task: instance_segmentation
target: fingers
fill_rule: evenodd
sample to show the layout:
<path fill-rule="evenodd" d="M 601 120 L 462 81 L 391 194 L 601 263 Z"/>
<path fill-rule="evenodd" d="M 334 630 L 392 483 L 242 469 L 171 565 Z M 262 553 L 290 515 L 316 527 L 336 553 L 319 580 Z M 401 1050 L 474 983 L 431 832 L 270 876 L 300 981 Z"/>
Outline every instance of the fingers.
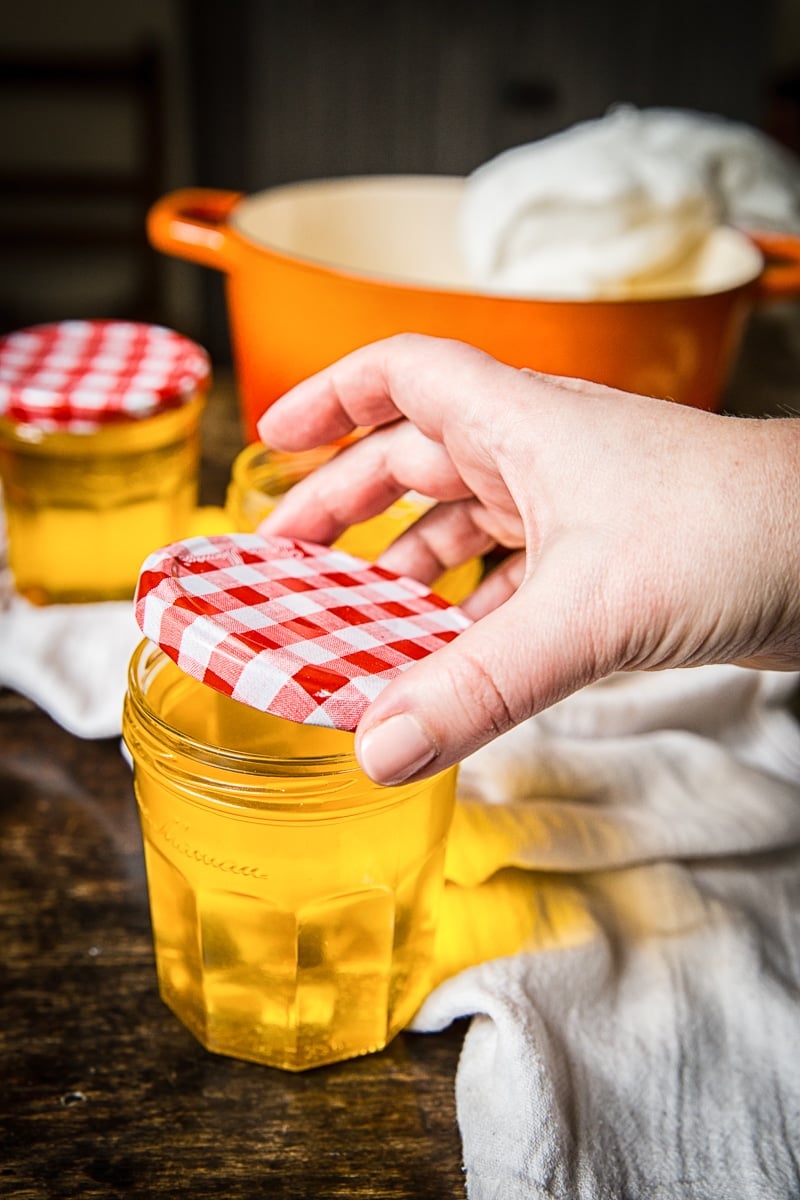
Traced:
<path fill-rule="evenodd" d="M 446 571 L 460 566 L 472 558 L 481 557 L 494 547 L 495 541 L 480 522 L 480 506 L 471 501 L 436 505 L 421 516 L 381 554 L 379 561 L 382 566 L 398 574 L 410 576 L 426 584 L 432 584 Z"/>
<path fill-rule="evenodd" d="M 329 545 L 350 525 L 367 519 L 391 505 L 406 489 L 406 485 L 393 476 L 385 443 L 394 433 L 394 426 L 386 431 L 376 432 L 342 450 L 332 459 L 295 484 L 282 497 L 280 502 L 259 526 L 258 532 L 267 535 L 288 535 Z"/>
<path fill-rule="evenodd" d="M 444 447 L 429 439 L 408 422 L 400 420 L 376 431 L 347 447 L 292 488 L 260 526 L 260 532 L 290 535 L 326 543 L 332 542 L 348 527 L 378 514 L 410 489 L 436 499 L 454 500 L 468 496 L 469 492 Z"/>

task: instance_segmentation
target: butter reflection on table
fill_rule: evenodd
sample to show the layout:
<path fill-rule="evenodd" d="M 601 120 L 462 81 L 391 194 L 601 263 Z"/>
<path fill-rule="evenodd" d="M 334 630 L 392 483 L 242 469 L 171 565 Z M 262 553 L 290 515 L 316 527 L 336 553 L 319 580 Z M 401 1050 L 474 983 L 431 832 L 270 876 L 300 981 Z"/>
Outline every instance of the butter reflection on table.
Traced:
<path fill-rule="evenodd" d="M 532 841 L 541 849 L 552 839 L 548 821 L 538 821 L 532 804 L 487 804 L 463 795 L 457 801 L 448 842 L 445 872 L 447 879 L 435 949 L 434 966 L 436 984 L 466 968 L 494 958 L 579 944 L 595 935 L 597 927 L 574 873 L 527 869 L 523 846 Z"/>
<path fill-rule="evenodd" d="M 586 895 L 579 887 L 574 876 L 537 872 L 509 866 L 477 886 L 461 886 L 450 881 L 446 884 L 434 948 L 433 980 L 434 986 L 465 969 L 489 960 L 525 952 L 538 952 L 581 944 L 597 934 L 597 925 L 587 905 Z"/>
<path fill-rule="evenodd" d="M 643 861 L 631 856 L 623 834 L 601 819 L 597 820 L 608 859 L 604 866 L 592 867 L 586 864 L 593 856 L 593 833 L 580 804 L 563 805 L 562 830 L 585 829 L 585 836 L 576 843 L 571 864 L 553 843 L 555 804 L 545 802 L 539 815 L 531 803 L 486 804 L 463 795 L 457 800 L 448 843 L 445 870 L 446 880 L 434 953 L 434 986 L 467 968 L 498 958 L 573 948 L 599 938 L 626 953 L 647 943 L 658 943 L 725 920 L 723 909 L 698 889 L 688 865 L 670 860 Z M 556 869 L 536 866 L 547 859 L 559 861 Z"/>

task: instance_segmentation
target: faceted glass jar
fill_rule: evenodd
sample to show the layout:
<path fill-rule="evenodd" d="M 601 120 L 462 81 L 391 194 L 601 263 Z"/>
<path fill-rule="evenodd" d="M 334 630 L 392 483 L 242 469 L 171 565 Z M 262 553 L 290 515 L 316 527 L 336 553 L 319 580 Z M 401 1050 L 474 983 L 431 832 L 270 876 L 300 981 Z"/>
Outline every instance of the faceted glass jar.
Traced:
<path fill-rule="evenodd" d="M 430 989 L 433 946 L 443 882 L 445 847 L 454 804 L 456 768 L 416 784 L 379 788 L 362 773 L 353 754 L 353 735 L 284 721 L 256 711 L 219 694 L 185 674 L 161 650 L 145 640 L 132 657 L 124 715 L 124 737 L 134 764 L 134 786 L 141 819 L 160 994 L 170 1008 L 208 1050 L 295 1071 L 379 1050 L 406 1025 Z"/>
<path fill-rule="evenodd" d="M 199 393 L 186 403 L 151 416 L 108 423 L 82 433 L 67 429 L 45 430 L 36 425 L 0 417 L 0 467 L 7 523 L 9 560 L 17 591 L 36 604 L 83 602 L 132 598 L 142 561 L 152 549 L 186 536 L 197 500 L 200 446 L 200 419 L 205 397 Z"/>
<path fill-rule="evenodd" d="M 296 483 L 332 457 L 340 447 L 327 446 L 296 453 L 277 452 L 259 443 L 253 443 L 244 448 L 234 460 L 226 498 L 226 509 L 234 529 L 239 532 L 255 532 L 259 524 L 275 507 L 285 493 Z M 409 492 L 376 516 L 347 528 L 335 543 L 338 548 L 369 561 L 375 561 L 384 550 L 425 512 L 432 502 L 417 493 Z M 453 603 L 459 603 L 475 589 L 482 573 L 482 564 L 477 558 L 445 572 L 432 586 L 435 591 Z"/>

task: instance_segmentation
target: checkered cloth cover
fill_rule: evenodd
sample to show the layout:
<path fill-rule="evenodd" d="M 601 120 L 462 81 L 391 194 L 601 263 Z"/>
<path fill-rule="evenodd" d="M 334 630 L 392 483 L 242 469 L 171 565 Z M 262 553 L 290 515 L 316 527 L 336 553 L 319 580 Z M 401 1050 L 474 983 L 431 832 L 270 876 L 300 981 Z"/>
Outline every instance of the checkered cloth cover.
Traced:
<path fill-rule="evenodd" d="M 337 550 L 282 537 L 266 539 L 252 533 L 186 539 L 151 554 L 142 566 L 135 602 L 136 618 L 144 634 L 163 649 L 188 675 L 252 707 L 295 722 L 353 731 L 365 709 L 392 678 L 456 637 L 470 622 L 468 616 L 422 584 Z"/>
<path fill-rule="evenodd" d="M 106 423 L 143 418 L 184 403 L 199 391 L 207 390 L 210 380 L 210 362 L 206 351 L 182 335 L 159 325 L 111 320 L 62 321 L 23 329 L 0 338 L 0 416 L 51 431 L 91 432 Z"/>

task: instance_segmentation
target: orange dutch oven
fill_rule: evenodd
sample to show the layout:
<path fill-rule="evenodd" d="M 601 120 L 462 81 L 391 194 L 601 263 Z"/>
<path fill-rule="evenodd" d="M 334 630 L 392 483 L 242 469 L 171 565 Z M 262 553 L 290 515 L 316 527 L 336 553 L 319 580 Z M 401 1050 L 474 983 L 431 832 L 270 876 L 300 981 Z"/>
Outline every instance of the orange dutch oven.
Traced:
<path fill-rule="evenodd" d="M 395 333 L 413 331 L 468 341 L 512 365 L 583 378 L 709 410 L 719 408 L 750 310 L 763 300 L 800 297 L 800 238 L 782 234 L 748 233 L 722 226 L 711 235 L 703 289 L 698 291 L 678 275 L 655 292 L 604 300 L 532 298 L 481 292 L 466 279 L 456 246 L 457 211 L 465 179 L 441 176 L 373 176 L 294 183 L 251 195 L 216 189 L 184 189 L 157 200 L 147 217 L 150 243 L 165 253 L 216 269 L 225 274 L 228 317 L 246 440 L 255 440 L 257 417 L 290 386 L 358 346 Z"/>

